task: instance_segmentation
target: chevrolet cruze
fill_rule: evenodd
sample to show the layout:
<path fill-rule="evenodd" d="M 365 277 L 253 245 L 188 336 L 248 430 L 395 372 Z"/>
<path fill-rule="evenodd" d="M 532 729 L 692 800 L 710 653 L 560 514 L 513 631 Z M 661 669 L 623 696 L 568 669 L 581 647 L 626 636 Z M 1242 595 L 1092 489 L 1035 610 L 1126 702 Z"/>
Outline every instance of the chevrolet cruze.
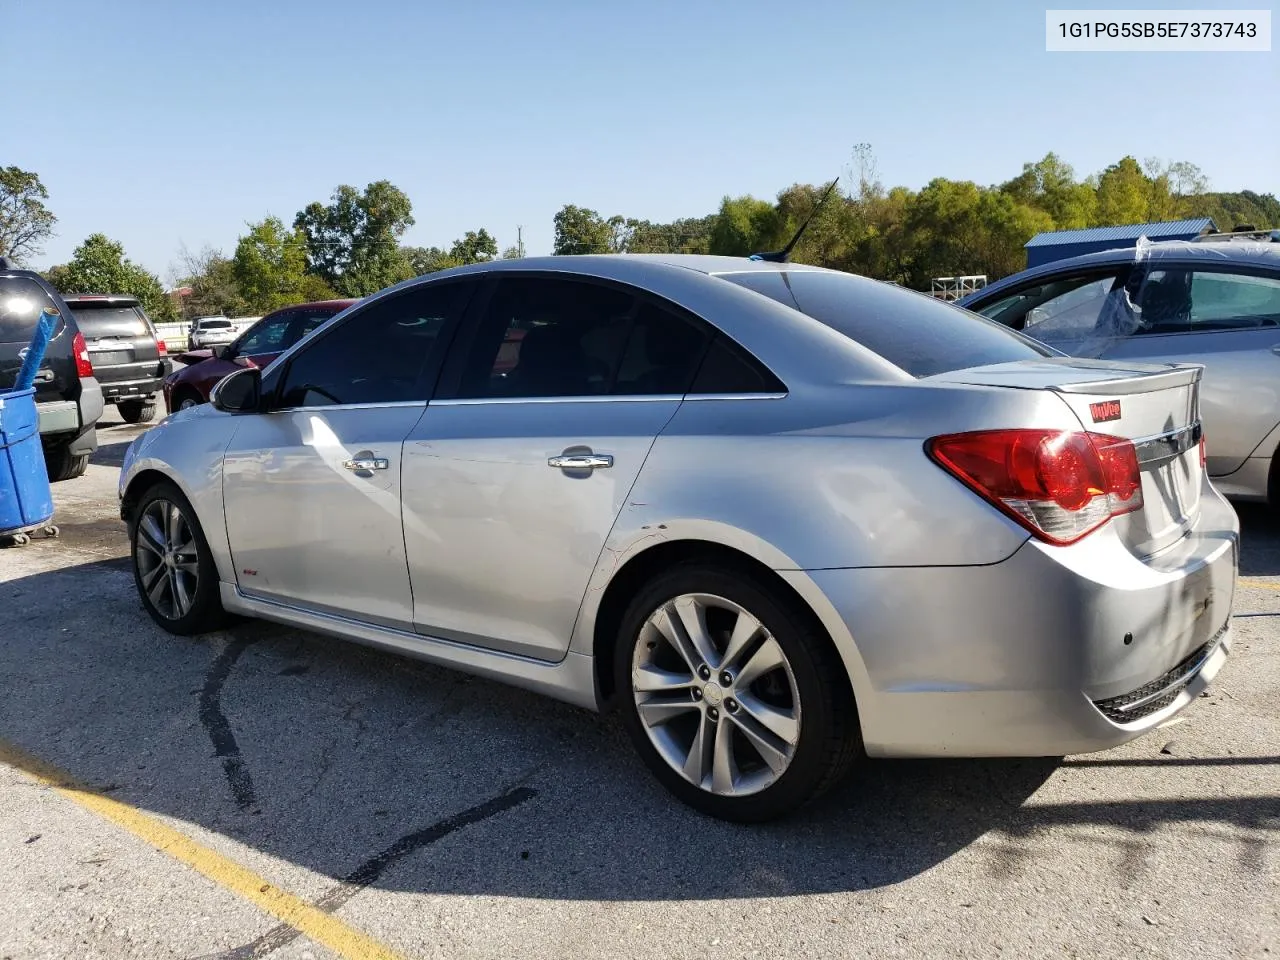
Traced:
<path fill-rule="evenodd" d="M 835 783 L 862 756 L 1056 755 L 1107 748 L 1143 734 L 1190 704 L 1226 659 L 1237 564 L 1238 520 L 1207 479 L 1199 407 L 1200 366 L 1072 359 L 965 310 L 856 275 L 763 260 L 688 256 L 536 257 L 475 265 L 405 282 L 340 313 L 263 369 L 245 368 L 220 382 L 209 404 L 176 413 L 130 445 L 119 482 L 138 591 L 150 616 L 175 635 L 209 631 L 230 614 L 260 617 L 388 649 L 531 689 L 592 709 L 616 708 L 652 773 L 679 798 L 716 817 L 755 821 L 783 814 Z"/>

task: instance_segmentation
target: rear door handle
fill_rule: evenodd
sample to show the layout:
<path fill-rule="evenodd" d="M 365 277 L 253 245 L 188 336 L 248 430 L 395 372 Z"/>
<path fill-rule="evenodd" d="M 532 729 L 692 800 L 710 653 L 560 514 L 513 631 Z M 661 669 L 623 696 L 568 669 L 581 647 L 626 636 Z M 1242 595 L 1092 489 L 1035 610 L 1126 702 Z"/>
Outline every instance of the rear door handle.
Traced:
<path fill-rule="evenodd" d="M 359 472 L 369 472 L 379 470 L 386 470 L 390 467 L 388 458 L 364 457 L 359 457 L 344 461 L 343 466 L 350 471 Z"/>
<path fill-rule="evenodd" d="M 594 454 L 556 455 L 548 459 L 548 466 L 564 470 L 590 470 L 613 467 L 613 459 L 612 455 Z"/>

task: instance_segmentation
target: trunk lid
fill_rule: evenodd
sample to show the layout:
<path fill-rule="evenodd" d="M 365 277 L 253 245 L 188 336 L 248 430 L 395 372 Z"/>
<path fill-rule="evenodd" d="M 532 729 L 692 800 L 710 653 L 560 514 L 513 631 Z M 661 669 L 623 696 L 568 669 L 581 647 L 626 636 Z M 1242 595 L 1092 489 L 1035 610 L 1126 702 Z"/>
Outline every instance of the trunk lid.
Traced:
<path fill-rule="evenodd" d="M 1135 443 L 1140 467 L 1144 508 L 1112 519 L 1119 533 L 1134 554 L 1145 558 L 1177 542 L 1189 532 L 1198 516 L 1204 475 L 1199 446 L 1201 435 L 1199 395 L 1202 366 L 1187 364 L 1122 363 L 1075 358 L 1047 358 L 959 370 L 929 378 L 935 381 L 1054 392 L 1071 408 L 1086 431 L 1125 438 Z"/>

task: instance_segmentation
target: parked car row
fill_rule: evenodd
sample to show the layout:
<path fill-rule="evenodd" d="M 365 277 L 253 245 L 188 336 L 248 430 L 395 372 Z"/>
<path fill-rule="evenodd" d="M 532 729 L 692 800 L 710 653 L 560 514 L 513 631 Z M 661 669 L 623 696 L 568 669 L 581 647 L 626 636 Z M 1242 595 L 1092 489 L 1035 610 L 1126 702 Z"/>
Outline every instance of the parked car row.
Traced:
<path fill-rule="evenodd" d="M 213 630 L 228 613 L 262 617 L 419 657 L 598 709 L 618 709 L 643 761 L 674 795 L 716 817 L 755 821 L 783 814 L 833 785 L 864 756 L 1050 756 L 1107 748 L 1151 731 L 1193 702 L 1226 660 L 1237 568 L 1238 518 L 1207 477 L 1199 364 L 1073 358 L 1032 338 L 1026 315 L 1049 300 L 1014 281 L 982 291 L 992 316 L 1021 303 L 1024 332 L 887 283 L 763 258 L 656 256 L 526 257 L 451 269 L 400 284 L 342 310 L 307 335 L 299 318 L 187 367 L 165 384 L 171 417 L 128 447 L 118 486 L 139 597 L 152 619 L 175 635 Z M 1191 323 L 1265 295 L 1194 286 Z M 1150 257 L 1145 272 L 1152 284 L 1174 268 Z"/>

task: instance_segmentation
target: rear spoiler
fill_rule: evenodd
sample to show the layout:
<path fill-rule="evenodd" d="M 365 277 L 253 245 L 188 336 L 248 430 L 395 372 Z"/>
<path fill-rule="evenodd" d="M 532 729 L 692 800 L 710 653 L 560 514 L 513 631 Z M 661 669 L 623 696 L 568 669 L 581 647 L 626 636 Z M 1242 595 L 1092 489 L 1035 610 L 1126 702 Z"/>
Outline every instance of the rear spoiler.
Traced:
<path fill-rule="evenodd" d="M 1204 366 L 1196 364 L 1170 364 L 1168 371 L 1162 372 L 1120 377 L 1114 379 L 1092 380 L 1067 383 L 1046 388 L 1058 393 L 1079 394 L 1104 393 L 1108 395 L 1133 395 L 1195 384 L 1202 379 Z"/>

